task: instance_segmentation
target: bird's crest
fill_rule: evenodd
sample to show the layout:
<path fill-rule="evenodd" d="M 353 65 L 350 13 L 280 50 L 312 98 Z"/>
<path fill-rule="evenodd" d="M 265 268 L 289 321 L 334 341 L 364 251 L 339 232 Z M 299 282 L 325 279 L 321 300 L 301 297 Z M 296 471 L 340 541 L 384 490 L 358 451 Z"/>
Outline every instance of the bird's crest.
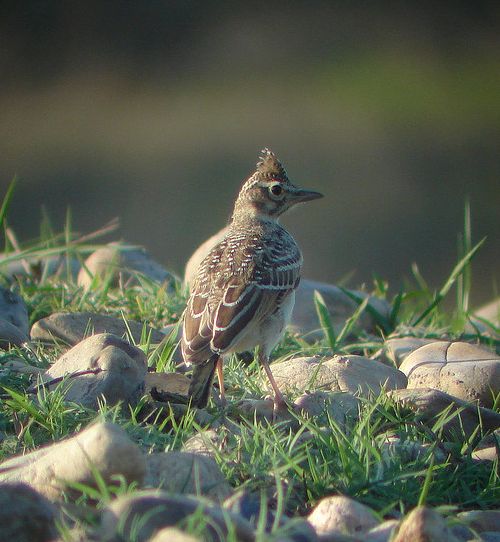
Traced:
<path fill-rule="evenodd" d="M 261 152 L 259 159 L 256 165 L 256 171 L 260 176 L 273 178 L 278 181 L 288 181 L 287 175 L 285 170 L 281 163 L 273 152 L 269 148 L 264 148 Z"/>

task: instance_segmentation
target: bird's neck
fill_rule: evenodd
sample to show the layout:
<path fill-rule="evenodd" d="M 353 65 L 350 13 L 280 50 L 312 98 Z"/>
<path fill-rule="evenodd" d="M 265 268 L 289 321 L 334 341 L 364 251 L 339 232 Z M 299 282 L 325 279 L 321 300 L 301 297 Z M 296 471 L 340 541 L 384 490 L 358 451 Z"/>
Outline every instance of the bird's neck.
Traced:
<path fill-rule="evenodd" d="M 240 208 L 236 207 L 233 213 L 231 221 L 231 226 L 240 227 L 246 227 L 250 228 L 258 226 L 274 226 L 278 224 L 278 216 L 270 216 L 269 214 L 261 212 L 257 209 L 253 207 L 242 207 Z"/>

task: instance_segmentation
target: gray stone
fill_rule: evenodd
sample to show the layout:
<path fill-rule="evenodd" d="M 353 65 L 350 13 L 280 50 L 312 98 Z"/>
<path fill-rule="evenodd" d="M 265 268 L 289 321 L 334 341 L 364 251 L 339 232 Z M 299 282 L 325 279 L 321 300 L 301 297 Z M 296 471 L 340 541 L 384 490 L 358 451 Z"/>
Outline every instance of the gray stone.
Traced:
<path fill-rule="evenodd" d="M 500 326 L 500 296 L 489 303 L 480 307 L 474 311 L 474 315 L 485 320 L 492 323 L 496 326 Z"/>
<path fill-rule="evenodd" d="M 66 400 L 75 402 L 89 408 L 96 408 L 100 399 L 104 397 L 108 405 L 114 405 L 121 401 L 127 404 L 135 404 L 144 392 L 144 381 L 147 370 L 147 364 L 145 354 L 138 348 L 111 334 L 101 334 L 91 336 L 75 346 L 60 357 L 46 372 L 43 379 L 47 383 L 54 379 L 64 379 L 62 384 L 57 380 L 52 386 L 64 386 Z"/>
<path fill-rule="evenodd" d="M 158 263 L 142 248 L 126 246 L 120 243 L 113 242 L 96 250 L 86 259 L 78 275 L 78 284 L 86 289 L 91 287 L 96 277 L 96 283 L 101 285 L 103 281 L 110 279 L 112 286 L 117 286 L 120 282 L 125 286 L 129 286 L 138 282 L 137 277 L 143 276 L 157 283 L 172 285 L 175 279 L 171 273 Z"/>
<path fill-rule="evenodd" d="M 188 439 L 184 444 L 182 450 L 188 452 L 199 455 L 214 457 L 220 449 L 222 444 L 221 442 L 222 438 L 213 428 L 209 430 L 201 431 Z"/>
<path fill-rule="evenodd" d="M 24 301 L 19 294 L 0 286 L 0 347 L 5 347 L 10 344 L 15 345 L 20 345 L 28 341 L 29 325 L 28 313 Z"/>
<path fill-rule="evenodd" d="M 360 400 L 348 392 L 327 392 L 319 390 L 309 393 L 304 393 L 295 400 L 295 407 L 301 414 L 316 418 L 316 423 L 326 423 L 329 418 L 334 420 L 341 428 L 345 428 L 348 419 L 354 420 L 358 419 Z"/>
<path fill-rule="evenodd" d="M 464 342 L 444 342 L 440 341 L 429 344 L 420 348 L 409 355 L 402 364 L 400 368 L 408 377 L 408 388 L 420 388 L 433 387 L 466 401 L 477 401 L 481 406 L 492 407 L 495 398 L 500 392 L 500 358 L 490 351 L 482 347 Z"/>
<path fill-rule="evenodd" d="M 0 348 L 4 349 L 8 349 L 12 346 L 20 346 L 29 341 L 29 336 L 21 331 L 21 330 L 7 320 L 0 318 Z"/>
<path fill-rule="evenodd" d="M 386 466 L 394 462 L 398 464 L 405 464 L 419 460 L 430 460 L 430 456 L 433 455 L 437 464 L 445 461 L 446 457 L 445 453 L 440 449 L 429 444 L 425 444 L 415 440 L 403 440 L 394 435 L 387 435 L 381 445 L 381 461 L 378 465 L 381 470 Z"/>
<path fill-rule="evenodd" d="M 219 466 L 212 457 L 183 451 L 172 451 L 146 455 L 147 472 L 145 479 L 145 486 L 164 490 L 170 493 L 181 494 L 202 495 L 221 502 L 232 493 L 232 489 L 223 475 Z"/>
<path fill-rule="evenodd" d="M 67 439 L 55 444 L 42 447 L 31 453 L 9 459 L 0 464 L 0 482 L 24 482 L 51 500 L 60 498 L 62 492 L 66 487 L 66 482 L 77 482 L 95 487 L 95 471 L 98 471 L 106 483 L 112 483 L 112 477 L 119 474 L 123 476 L 127 482 L 142 482 L 145 471 L 145 459 L 139 447 L 133 443 L 123 429 L 110 422 L 96 424 Z"/>
<path fill-rule="evenodd" d="M 436 342 L 436 339 L 413 337 L 405 337 L 401 338 L 392 338 L 386 340 L 384 344 L 384 351 L 388 358 L 399 368 L 401 364 L 406 358 L 410 354 L 421 347 L 431 343 Z"/>
<path fill-rule="evenodd" d="M 380 362 L 360 356 L 350 355 L 348 356 L 335 356 L 331 358 L 309 357 L 294 358 L 284 362 L 273 364 L 272 369 L 276 381 L 279 387 L 284 390 L 296 389 L 300 391 L 311 390 L 341 391 L 366 395 L 372 392 L 378 394 L 382 388 L 388 390 L 406 387 L 406 376 L 401 372 Z"/>
<path fill-rule="evenodd" d="M 350 498 L 343 496 L 332 496 L 323 498 L 309 515 L 307 519 L 314 528 L 317 534 L 322 535 L 333 533 L 337 533 L 355 535 L 359 535 L 368 531 L 380 523 L 372 510 L 366 506 Z"/>
<path fill-rule="evenodd" d="M 103 512 L 100 533 L 100 539 L 112 542 L 124 542 L 130 539 L 133 532 L 135 542 L 146 542 L 162 528 L 173 526 L 195 514 L 200 521 L 203 519 L 207 522 L 203 532 L 203 541 L 208 542 L 223 542 L 228 534 L 228 523 L 237 540 L 241 542 L 252 542 L 256 539 L 252 527 L 242 518 L 218 506 L 196 498 L 169 494 L 162 491 L 143 491 L 130 496 L 122 496 L 113 501 Z"/>
<path fill-rule="evenodd" d="M 127 337 L 130 333 L 134 342 L 139 344 L 144 331 L 146 337 L 150 336 L 152 343 L 159 343 L 166 338 L 164 334 L 143 323 L 102 314 L 84 312 L 80 313 L 55 313 L 36 322 L 31 328 L 31 339 L 46 342 L 62 342 L 72 347 L 90 335 L 105 333 L 110 333 L 119 337 Z"/>
<path fill-rule="evenodd" d="M 54 540 L 57 535 L 55 522 L 56 518 L 56 510 L 53 504 L 26 484 L 20 483 L 0 483 L 0 540 L 15 542 L 42 542 Z"/>
<path fill-rule="evenodd" d="M 435 511 L 422 506 L 412 510 L 402 521 L 396 536 L 393 542 L 407 542 L 411 541 L 418 542 L 458 542 L 457 538 L 453 535 L 451 531 L 447 526 L 443 518 Z"/>
<path fill-rule="evenodd" d="M 400 523 L 398 520 L 391 519 L 384 522 L 371 529 L 363 535 L 364 542 L 389 542 L 397 529 Z"/>
<path fill-rule="evenodd" d="M 22 260 L 18 259 L 13 260 L 11 254 L 0 254 L 0 275 L 4 275 L 10 278 L 18 276 L 30 276 L 36 279 L 47 277 L 55 277 L 64 280 L 75 280 L 80 269 L 80 263 L 78 259 L 70 257 L 68 259 L 65 254 L 49 256 L 41 258 L 37 255 L 25 255 Z"/>
<path fill-rule="evenodd" d="M 430 388 L 417 388 L 415 389 L 402 389 L 390 391 L 390 395 L 393 400 L 415 411 L 422 422 L 432 427 L 445 410 L 448 412 L 447 417 L 455 413 L 443 426 L 443 433 L 446 438 L 470 438 L 474 433 L 478 439 L 477 431 L 480 426 L 486 432 L 491 432 L 500 427 L 500 415 L 492 410 L 484 408 L 471 404 L 438 390 Z"/>
<path fill-rule="evenodd" d="M 146 393 L 150 393 L 152 389 L 156 389 L 158 392 L 167 393 L 172 393 L 187 397 L 190 383 L 190 379 L 185 375 L 178 373 L 164 373 L 148 372 L 145 377 L 145 389 Z"/>
<path fill-rule="evenodd" d="M 462 512 L 457 515 L 458 519 L 476 531 L 480 533 L 487 531 L 489 532 L 494 531 L 500 531 L 500 510 L 472 510 L 470 511 Z"/>
<path fill-rule="evenodd" d="M 336 286 L 306 279 L 302 279 L 296 291 L 295 305 L 292 315 L 292 319 L 289 327 L 290 331 L 297 333 L 312 341 L 323 337 L 314 302 L 314 291 L 319 291 L 323 297 L 330 314 L 331 321 L 335 331 L 339 333 L 346 321 L 357 309 L 358 303 Z M 383 317 L 388 318 L 390 311 L 389 304 L 385 301 L 356 290 L 348 290 L 363 301 L 366 297 L 370 298 L 369 305 Z M 363 330 L 370 332 L 376 329 L 377 323 L 369 312 L 365 310 L 358 320 L 354 329 L 353 333 Z"/>
<path fill-rule="evenodd" d="M 174 527 L 166 527 L 158 531 L 150 538 L 148 542 L 203 542 L 201 538 L 193 536 L 182 531 Z"/>
<path fill-rule="evenodd" d="M 10 372 L 31 375 L 40 375 L 45 372 L 43 369 L 30 365 L 22 358 L 9 357 L 4 361 L 2 359 L 1 372 Z"/>

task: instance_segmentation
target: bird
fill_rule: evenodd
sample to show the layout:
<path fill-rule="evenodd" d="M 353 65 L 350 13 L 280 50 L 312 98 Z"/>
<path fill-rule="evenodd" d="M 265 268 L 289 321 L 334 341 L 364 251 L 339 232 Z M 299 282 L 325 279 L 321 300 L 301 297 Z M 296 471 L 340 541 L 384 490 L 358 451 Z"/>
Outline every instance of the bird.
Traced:
<path fill-rule="evenodd" d="M 292 184 L 281 162 L 270 149 L 264 148 L 261 152 L 254 172 L 242 185 L 235 202 L 231 220 L 225 236 L 201 262 L 195 276 L 183 318 L 181 349 L 185 365 L 194 367 L 187 396 L 194 407 L 203 408 L 208 404 L 214 377 L 217 372 L 221 404 L 226 405 L 222 362 L 224 355 L 257 349 L 258 360 L 266 373 L 273 391 L 275 411 L 286 408 L 286 402 L 274 378 L 269 365 L 270 354 L 282 337 L 290 320 L 295 300 L 295 291 L 299 284 L 303 259 L 302 254 L 294 238 L 279 222 L 280 216 L 296 204 L 324 197 L 322 193 L 304 189 Z"/>

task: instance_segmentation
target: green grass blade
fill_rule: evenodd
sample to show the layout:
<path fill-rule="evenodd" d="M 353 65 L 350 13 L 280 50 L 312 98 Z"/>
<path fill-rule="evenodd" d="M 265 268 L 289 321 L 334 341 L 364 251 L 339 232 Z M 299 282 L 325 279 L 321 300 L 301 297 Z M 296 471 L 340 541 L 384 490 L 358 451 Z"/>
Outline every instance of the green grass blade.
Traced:
<path fill-rule="evenodd" d="M 2 204 L 0 208 L 0 230 L 3 226 L 7 215 L 8 210 L 14 191 L 15 186 L 17 182 L 17 178 L 15 175 L 9 186 L 3 200 Z"/>
<path fill-rule="evenodd" d="M 485 237 L 475 245 L 456 265 L 452 271 L 446 282 L 440 290 L 434 297 L 432 301 L 420 315 L 416 317 L 412 324 L 413 326 L 417 325 L 435 309 L 447 294 L 458 278 L 462 273 L 464 269 L 469 263 L 487 238 Z"/>
<path fill-rule="evenodd" d="M 347 319 L 342 329 L 337 337 L 337 344 L 340 344 L 349 336 L 355 325 L 367 307 L 369 302 L 369 298 L 367 296 L 362 302 L 356 309 L 352 316 Z"/>
<path fill-rule="evenodd" d="M 366 305 L 366 310 L 372 317 L 377 325 L 387 334 L 392 330 L 390 323 L 388 318 L 383 315 L 372 306 L 369 302 L 370 298 L 369 297 L 365 298 L 357 295 L 353 292 L 344 288 L 340 287 L 343 293 L 345 294 L 359 305 L 364 304 L 365 299 L 369 299 Z"/>
<path fill-rule="evenodd" d="M 329 311 L 327 307 L 323 297 L 319 291 L 315 290 L 314 293 L 314 302 L 319 321 L 326 338 L 331 349 L 334 350 L 336 345 L 336 337 Z"/>

